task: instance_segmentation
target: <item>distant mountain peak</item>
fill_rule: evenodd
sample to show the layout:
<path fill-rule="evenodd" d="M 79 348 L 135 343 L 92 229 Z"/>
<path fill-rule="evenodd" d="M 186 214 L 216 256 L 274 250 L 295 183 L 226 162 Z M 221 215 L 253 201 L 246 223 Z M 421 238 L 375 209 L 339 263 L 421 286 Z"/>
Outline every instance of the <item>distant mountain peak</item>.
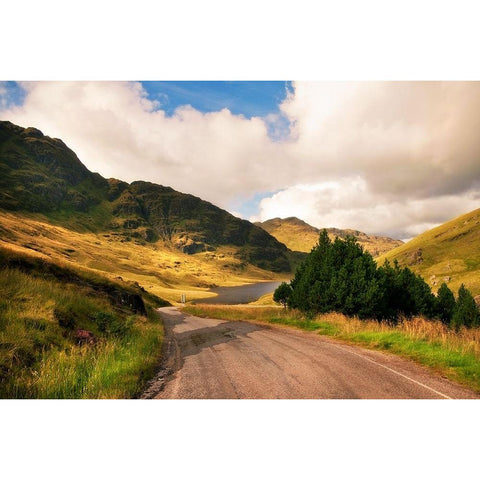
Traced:
<path fill-rule="evenodd" d="M 312 226 L 297 217 L 293 217 L 281 218 L 277 217 L 263 222 L 256 222 L 257 225 L 264 229 L 292 250 L 296 251 L 309 252 L 317 242 L 321 229 Z M 382 236 L 368 235 L 358 230 L 350 229 L 341 229 L 332 227 L 326 229 L 329 235 L 332 240 L 336 237 L 344 238 L 348 236 L 355 236 L 359 244 L 361 245 L 374 256 L 380 255 L 403 244 L 402 240 L 397 240 Z"/>

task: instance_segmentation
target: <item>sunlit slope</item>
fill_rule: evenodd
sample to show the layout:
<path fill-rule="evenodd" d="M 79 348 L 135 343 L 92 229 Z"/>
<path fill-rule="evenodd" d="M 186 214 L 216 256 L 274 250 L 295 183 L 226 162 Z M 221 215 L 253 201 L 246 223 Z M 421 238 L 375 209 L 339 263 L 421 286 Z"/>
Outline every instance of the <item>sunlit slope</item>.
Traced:
<path fill-rule="evenodd" d="M 445 281 L 451 289 L 457 291 L 462 282 L 475 295 L 480 295 L 480 208 L 445 223 L 418 236 L 407 243 L 383 255 L 376 260 L 381 265 L 386 258 L 392 261 L 396 259 L 401 265 L 405 265 L 421 275 L 435 290 Z"/>
<path fill-rule="evenodd" d="M 304 252 L 308 253 L 317 242 L 320 234 L 320 230 L 295 217 L 291 217 L 283 219 L 277 218 L 255 223 L 287 246 L 291 250 Z M 382 254 L 404 243 L 402 241 L 380 236 L 368 235 L 357 230 L 347 229 L 327 228 L 327 232 L 332 240 L 336 237 L 344 238 L 348 235 L 355 236 L 359 244 L 363 246 L 365 250 L 371 253 L 374 257 Z"/>
<path fill-rule="evenodd" d="M 179 192 L 169 187 L 142 181 L 128 183 L 114 179 L 105 179 L 98 174 L 90 172 L 61 140 L 48 137 L 35 128 L 24 128 L 0 120 L 0 245 L 20 252 L 37 254 L 53 261 L 102 273 L 111 278 L 121 277 L 138 283 L 161 297 L 177 302 L 183 292 L 189 299 L 209 296 L 208 287 L 220 285 L 233 285 L 264 280 L 288 278 L 303 254 L 293 252 L 264 230 L 197 197 Z"/>
<path fill-rule="evenodd" d="M 25 214 L 0 212 L 0 245 L 15 251 L 40 256 L 64 265 L 90 270 L 115 280 L 119 277 L 125 280 L 135 281 L 152 293 L 172 301 L 179 301 L 180 293 L 186 293 L 187 299 L 202 298 L 212 295 L 206 292 L 209 287 L 217 285 L 235 285 L 263 280 L 273 280 L 284 276 L 258 268 L 239 259 L 235 247 L 219 247 L 213 252 L 201 252 L 194 255 L 187 254 L 160 242 L 154 243 L 142 242 L 134 240 L 128 241 L 108 233 L 79 232 L 32 218 Z"/>
<path fill-rule="evenodd" d="M 160 244 L 186 254 L 209 253 L 228 247 L 239 261 L 265 270 L 290 273 L 295 259 L 285 246 L 262 229 L 245 220 L 237 218 L 221 208 L 192 195 L 176 191 L 170 187 L 137 180 L 131 184 L 115 179 L 106 179 L 88 170 L 73 152 L 61 140 L 48 137 L 35 128 L 23 128 L 8 122 L 0 121 L 0 209 L 13 212 L 35 214 L 38 219 L 75 231 L 109 235 L 121 241 L 153 245 Z"/>

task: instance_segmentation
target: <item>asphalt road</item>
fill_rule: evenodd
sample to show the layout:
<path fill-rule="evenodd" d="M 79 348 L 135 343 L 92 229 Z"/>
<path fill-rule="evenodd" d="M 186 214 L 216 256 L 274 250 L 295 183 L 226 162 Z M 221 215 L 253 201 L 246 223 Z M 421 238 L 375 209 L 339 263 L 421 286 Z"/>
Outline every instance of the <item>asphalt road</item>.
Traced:
<path fill-rule="evenodd" d="M 167 334 L 162 369 L 144 394 L 142 398 L 175 399 L 219 399 L 241 398 L 292 399 L 296 398 L 317 399 L 419 399 L 480 398 L 476 394 L 435 374 L 412 362 L 392 355 L 347 345 L 317 334 L 273 326 L 258 325 L 253 323 L 199 318 L 185 314 L 172 307 L 167 307 L 159 310 L 164 320 Z"/>

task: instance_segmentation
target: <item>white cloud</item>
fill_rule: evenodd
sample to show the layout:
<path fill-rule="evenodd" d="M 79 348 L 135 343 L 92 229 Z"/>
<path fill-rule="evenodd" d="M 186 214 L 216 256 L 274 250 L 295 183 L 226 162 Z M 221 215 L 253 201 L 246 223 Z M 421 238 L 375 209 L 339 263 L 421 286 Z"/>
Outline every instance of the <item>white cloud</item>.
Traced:
<path fill-rule="evenodd" d="M 402 239 L 410 238 L 449 219 L 477 208 L 479 204 L 479 196 L 472 191 L 461 195 L 449 195 L 413 200 L 403 200 L 386 199 L 380 194 L 370 191 L 366 182 L 358 176 L 351 178 L 343 178 L 335 182 L 296 185 L 263 199 L 260 203 L 260 214 L 253 219 L 263 221 L 271 218 L 296 216 L 317 227 L 355 228 L 367 233 L 388 235 Z"/>
<path fill-rule="evenodd" d="M 151 102 L 139 83 L 105 82 L 40 82 L 23 84 L 27 94 L 23 105 L 0 113 L 1 117 L 23 126 L 35 126 L 48 135 L 61 138 L 91 170 L 129 181 L 138 180 L 149 180 L 200 196 L 225 207 L 232 198 L 240 193 L 245 195 L 272 189 L 278 175 L 266 175 L 264 171 L 278 162 L 284 166 L 283 170 L 289 170 L 289 163 L 280 146 L 270 140 L 265 123 L 259 118 L 248 119 L 231 113 L 226 109 L 217 112 L 204 114 L 188 106 L 178 108 L 173 117 L 167 117 L 162 110 L 157 110 L 158 104 Z"/>
<path fill-rule="evenodd" d="M 170 118 L 161 109 L 161 103 L 150 101 L 140 83 L 116 82 L 38 82 L 23 84 L 27 92 L 23 106 L 0 110 L 0 117 L 23 126 L 35 126 L 48 135 L 62 138 L 91 170 L 129 181 L 139 179 L 148 180 L 194 194 L 226 208 L 241 197 L 247 199 L 260 192 L 281 191 L 262 201 L 258 217 L 294 215 L 317 225 L 356 228 L 372 233 L 408 236 L 457 214 L 479 206 L 474 194 L 480 191 L 480 84 L 476 82 L 384 82 L 352 83 L 298 82 L 281 106 L 282 115 L 248 119 L 225 110 L 204 114 L 188 106 L 180 108 Z M 269 133 L 277 137 L 285 132 L 285 116 L 291 121 L 291 135 L 284 141 L 272 140 Z"/>

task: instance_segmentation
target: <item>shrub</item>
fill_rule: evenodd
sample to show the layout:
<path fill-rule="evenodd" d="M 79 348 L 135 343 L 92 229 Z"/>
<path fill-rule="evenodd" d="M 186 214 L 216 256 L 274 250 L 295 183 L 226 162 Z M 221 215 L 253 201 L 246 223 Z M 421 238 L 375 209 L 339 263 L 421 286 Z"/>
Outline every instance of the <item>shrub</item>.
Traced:
<path fill-rule="evenodd" d="M 283 282 L 278 286 L 273 295 L 273 299 L 276 303 L 280 303 L 286 308 L 288 301 L 292 291 L 292 288 L 285 282 Z"/>

